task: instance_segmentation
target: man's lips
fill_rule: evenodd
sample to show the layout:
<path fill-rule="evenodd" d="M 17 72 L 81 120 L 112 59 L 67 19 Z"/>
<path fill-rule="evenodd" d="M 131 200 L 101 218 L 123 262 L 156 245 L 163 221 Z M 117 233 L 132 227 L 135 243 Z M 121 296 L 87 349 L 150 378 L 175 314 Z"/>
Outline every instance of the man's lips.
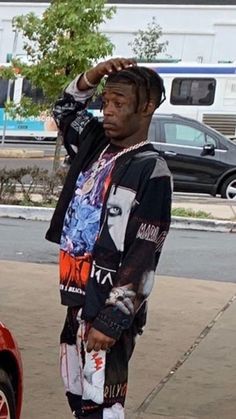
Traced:
<path fill-rule="evenodd" d="M 110 129 L 115 128 L 115 125 L 112 123 L 104 121 L 103 124 L 104 129 Z"/>

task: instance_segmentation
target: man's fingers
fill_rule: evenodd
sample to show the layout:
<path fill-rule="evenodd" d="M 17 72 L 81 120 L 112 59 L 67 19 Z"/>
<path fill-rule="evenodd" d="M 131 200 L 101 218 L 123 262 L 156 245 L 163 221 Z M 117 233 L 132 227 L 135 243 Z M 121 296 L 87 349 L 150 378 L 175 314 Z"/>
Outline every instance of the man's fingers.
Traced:
<path fill-rule="evenodd" d="M 88 334 L 87 345 L 87 349 L 86 347 L 87 352 L 91 352 L 93 350 L 97 352 L 101 350 L 106 350 L 108 349 L 115 344 L 115 339 L 109 337 L 98 331 L 92 327 L 89 332 Z"/>
<path fill-rule="evenodd" d="M 121 60 L 115 59 L 111 60 L 110 59 L 107 63 L 107 67 L 108 73 L 110 73 L 114 71 L 118 71 L 122 70 L 122 65 L 120 61 Z"/>
<path fill-rule="evenodd" d="M 89 342 L 88 340 L 86 351 L 87 349 L 88 354 L 89 353 L 93 350 L 97 352 L 101 350 L 102 346 L 101 343 L 93 341 Z"/>
<path fill-rule="evenodd" d="M 93 345 L 90 341 L 89 343 L 88 341 L 86 349 L 89 354 L 93 349 Z"/>
<path fill-rule="evenodd" d="M 123 58 L 114 58 L 116 59 L 111 59 L 106 62 L 105 65 L 107 74 L 108 74 L 114 71 L 116 72 L 128 67 L 137 65 L 136 61 L 133 59 L 127 58 L 129 59 Z"/>
<path fill-rule="evenodd" d="M 96 342 L 93 337 L 89 334 L 88 335 L 87 345 L 86 349 L 88 353 L 92 351 L 94 348 Z"/>
<path fill-rule="evenodd" d="M 115 61 L 115 66 L 117 71 L 121 70 L 128 67 L 137 65 L 136 61 L 134 59 L 128 58 L 117 58 L 117 59 L 113 61 Z"/>
<path fill-rule="evenodd" d="M 103 343 L 105 344 L 102 344 L 101 349 L 105 351 L 107 351 L 109 349 L 109 345 L 107 343 Z"/>
<path fill-rule="evenodd" d="M 101 343 L 97 342 L 94 344 L 94 349 L 93 347 L 94 351 L 96 351 L 97 352 L 101 350 L 102 348 L 102 347 Z"/>
<path fill-rule="evenodd" d="M 112 59 L 97 64 L 94 68 L 89 70 L 89 74 L 91 78 L 91 72 L 93 72 L 93 79 L 92 79 L 94 83 L 96 82 L 98 83 L 102 77 L 106 76 L 112 73 L 112 72 L 116 72 L 129 67 L 136 66 L 137 62 L 132 58 L 126 58 L 121 57 L 117 58 L 110 58 Z"/>
<path fill-rule="evenodd" d="M 101 342 L 94 339 L 90 337 L 89 336 L 87 343 L 87 347 L 86 349 L 89 354 L 92 350 L 93 350 L 97 352 L 101 350 L 101 349 L 106 350 L 109 348 L 108 342 Z"/>
<path fill-rule="evenodd" d="M 137 66 L 137 64 L 136 60 L 135 60 L 131 58 L 127 58 L 129 59 L 122 58 L 121 61 L 123 67 L 126 68 L 130 66 Z"/>

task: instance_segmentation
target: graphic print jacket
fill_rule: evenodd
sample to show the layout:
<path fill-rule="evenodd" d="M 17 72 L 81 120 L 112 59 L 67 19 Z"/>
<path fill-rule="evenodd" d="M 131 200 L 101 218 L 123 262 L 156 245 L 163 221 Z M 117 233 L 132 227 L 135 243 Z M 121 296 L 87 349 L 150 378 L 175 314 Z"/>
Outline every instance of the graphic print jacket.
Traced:
<path fill-rule="evenodd" d="M 124 330 L 132 327 L 135 333 L 141 333 L 146 320 L 147 299 L 153 287 L 155 271 L 170 224 L 171 198 L 171 177 L 166 163 L 150 143 L 139 149 L 131 151 L 121 157 L 116 161 L 111 177 L 111 181 L 104 200 L 100 224 L 100 231 L 93 250 L 93 263 L 86 289 L 85 299 L 82 310 L 82 317 L 105 335 L 118 339 Z M 76 98 L 76 94 L 64 93 L 64 97 L 56 103 L 54 110 L 54 116 L 59 128 L 62 132 L 65 144 L 73 159 L 62 191 L 45 238 L 59 244 L 65 215 L 72 197 L 77 178 L 80 172 L 84 170 L 97 158 L 108 143 L 102 124 L 87 111 L 84 104 Z"/>

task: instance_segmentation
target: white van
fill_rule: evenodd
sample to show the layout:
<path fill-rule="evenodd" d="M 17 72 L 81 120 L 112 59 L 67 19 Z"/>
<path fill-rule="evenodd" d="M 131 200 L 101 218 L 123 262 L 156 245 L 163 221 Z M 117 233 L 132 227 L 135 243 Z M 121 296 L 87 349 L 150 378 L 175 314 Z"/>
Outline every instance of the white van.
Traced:
<path fill-rule="evenodd" d="M 192 118 L 204 123 L 217 130 L 230 138 L 236 138 L 236 62 L 232 63 L 204 64 L 206 63 L 190 63 L 176 62 L 174 63 L 163 63 L 141 64 L 151 68 L 160 74 L 164 80 L 166 91 L 166 100 L 157 111 L 159 113 L 173 113 Z"/>

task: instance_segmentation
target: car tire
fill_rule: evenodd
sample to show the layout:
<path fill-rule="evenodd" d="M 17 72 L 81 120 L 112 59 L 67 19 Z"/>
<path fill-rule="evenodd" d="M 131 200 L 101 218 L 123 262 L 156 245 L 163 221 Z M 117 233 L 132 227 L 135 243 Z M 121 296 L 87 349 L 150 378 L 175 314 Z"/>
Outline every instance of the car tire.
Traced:
<path fill-rule="evenodd" d="M 8 375 L 4 370 L 0 369 L 0 417 L 3 417 L 7 419 L 16 419 L 15 397 L 13 388 L 10 379 Z"/>
<path fill-rule="evenodd" d="M 221 197 L 224 198 L 231 200 L 236 200 L 236 174 L 235 174 L 230 177 L 226 179 L 226 180 L 223 184 L 221 190 Z"/>

